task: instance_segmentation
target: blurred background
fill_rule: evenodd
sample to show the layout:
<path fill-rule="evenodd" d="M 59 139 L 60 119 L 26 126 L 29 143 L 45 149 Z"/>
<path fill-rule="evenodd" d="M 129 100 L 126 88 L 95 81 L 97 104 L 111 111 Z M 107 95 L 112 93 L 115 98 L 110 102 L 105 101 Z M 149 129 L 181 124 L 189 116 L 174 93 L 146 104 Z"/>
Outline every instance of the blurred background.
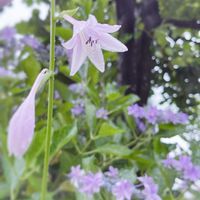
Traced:
<path fill-rule="evenodd" d="M 71 38 L 72 32 L 71 25 L 64 21 L 58 21 L 56 29 L 56 71 L 55 94 L 55 110 L 54 129 L 63 134 L 77 126 L 71 111 L 75 103 L 75 99 L 88 98 L 96 107 L 107 106 L 111 109 L 112 100 L 115 96 L 110 97 L 107 102 L 107 95 L 111 93 L 117 95 L 134 95 L 134 103 L 139 96 L 138 104 L 142 106 L 150 104 L 161 109 L 171 109 L 176 112 L 181 111 L 189 114 L 190 124 L 186 127 L 189 132 L 193 131 L 199 135 L 200 91 L 200 0 L 81 0 L 56 0 L 56 13 L 69 9 L 80 8 L 75 17 L 86 20 L 90 13 L 94 14 L 101 23 L 118 24 L 123 25 L 117 37 L 127 45 L 129 51 L 122 54 L 115 54 L 105 51 L 106 69 L 105 74 L 100 74 L 89 62 L 85 63 L 88 70 L 87 75 L 84 70 L 78 75 L 70 78 L 67 55 L 60 43 Z M 42 155 L 45 127 L 47 100 L 46 101 L 47 90 L 46 86 L 37 101 L 36 115 L 37 119 L 36 132 L 40 132 L 24 160 L 14 160 L 8 157 L 6 143 L 6 132 L 9 120 L 13 112 L 28 93 L 37 75 L 42 68 L 48 67 L 49 57 L 49 0 L 0 0 L 0 129 L 1 133 L 0 144 L 0 199 L 5 200 L 17 194 L 20 199 L 37 199 L 40 186 Z M 65 193 L 70 187 L 64 180 L 63 175 L 69 170 L 70 166 L 78 162 L 81 158 L 72 153 L 70 144 L 61 156 L 60 149 L 67 143 L 68 137 L 65 144 L 60 144 L 61 136 L 59 136 L 52 148 L 51 174 L 52 182 L 50 189 L 55 192 L 49 194 L 49 199 L 53 199 L 53 196 L 59 195 L 55 198 L 65 199 Z M 68 86 L 83 82 L 88 84 L 87 95 L 81 94 L 80 90 L 74 94 Z M 166 137 L 187 132 L 185 128 L 174 127 L 170 125 L 164 128 Z M 192 143 L 190 137 L 191 151 L 196 152 L 194 156 L 198 163 L 199 155 L 198 143 L 200 136 L 196 138 Z M 118 108 L 116 103 L 117 114 L 111 119 L 119 125 L 123 124 L 116 120 L 116 116 L 128 105 L 126 100 L 117 102 L 123 107 Z M 159 154 L 166 155 L 168 149 L 159 142 L 162 135 L 157 138 L 160 150 Z M 78 132 L 84 132 L 83 124 L 78 120 Z M 102 98 L 100 102 L 99 93 Z M 73 195 L 67 198 L 72 199 Z M 66 127 L 66 123 L 71 126 Z M 24 185 L 27 180 L 28 184 Z"/>

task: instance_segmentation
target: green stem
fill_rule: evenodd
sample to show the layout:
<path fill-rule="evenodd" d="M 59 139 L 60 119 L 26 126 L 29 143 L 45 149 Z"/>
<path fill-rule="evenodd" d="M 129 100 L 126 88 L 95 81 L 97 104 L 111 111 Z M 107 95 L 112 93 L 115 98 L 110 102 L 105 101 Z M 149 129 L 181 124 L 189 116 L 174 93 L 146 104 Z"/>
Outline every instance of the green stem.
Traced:
<path fill-rule="evenodd" d="M 43 173 L 42 184 L 41 196 L 41 200 L 46 200 L 47 185 L 48 179 L 48 170 L 49 162 L 50 146 L 51 142 L 52 126 L 53 112 L 54 84 L 54 76 L 51 76 L 49 80 L 48 100 L 48 105 L 47 122 L 47 126 L 45 144 L 45 149 Z M 55 0 L 51 0 L 51 9 L 50 36 L 50 59 L 49 70 L 53 72 L 54 72 L 55 60 L 55 28 L 56 24 L 55 17 Z"/>

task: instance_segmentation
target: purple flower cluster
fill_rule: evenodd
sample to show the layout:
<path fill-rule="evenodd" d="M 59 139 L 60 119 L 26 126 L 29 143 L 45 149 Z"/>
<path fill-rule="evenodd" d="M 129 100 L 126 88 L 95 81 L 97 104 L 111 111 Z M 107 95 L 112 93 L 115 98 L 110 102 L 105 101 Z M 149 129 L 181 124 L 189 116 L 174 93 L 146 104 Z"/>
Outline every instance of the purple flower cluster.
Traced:
<path fill-rule="evenodd" d="M 182 179 L 183 177 L 185 181 L 194 182 L 200 179 L 200 167 L 193 164 L 190 157 L 185 155 L 180 155 L 178 159 L 172 158 L 168 156 L 167 159 L 164 160 L 163 163 L 165 167 L 174 169 L 178 172 L 181 173 Z"/>
<path fill-rule="evenodd" d="M 165 110 L 161 110 L 153 106 L 142 107 L 137 104 L 135 104 L 133 105 L 128 107 L 128 114 L 132 116 L 136 119 L 136 124 L 137 122 L 138 128 L 142 131 L 146 130 L 145 129 L 145 122 L 154 125 L 160 123 L 165 123 L 182 124 L 186 124 L 188 121 L 188 115 L 182 112 L 176 113 L 170 110 L 171 109 Z"/>
<path fill-rule="evenodd" d="M 156 193 L 158 193 L 158 187 L 154 182 L 152 178 L 153 177 L 143 176 L 145 177 L 140 177 L 138 178 L 144 186 L 144 188 L 143 192 L 142 192 L 145 198 L 145 200 L 161 200 L 160 196 Z"/>
<path fill-rule="evenodd" d="M 108 171 L 107 171 L 103 173 L 100 172 L 94 173 L 89 172 L 87 173 L 78 166 L 74 167 L 71 167 L 71 171 L 69 174 L 70 182 L 74 185 L 77 190 L 85 194 L 89 197 L 91 197 L 96 193 L 100 192 L 101 188 L 103 188 L 112 193 L 112 194 L 116 199 L 117 200 L 131 200 L 132 196 L 138 197 L 138 194 L 140 194 L 140 197 L 144 198 L 148 200 L 160 200 L 160 198 L 157 193 L 158 191 L 158 186 L 154 183 L 152 178 L 147 176 L 141 177 L 137 179 L 143 184 L 144 188 L 141 192 L 137 190 L 135 185 L 133 184 L 128 180 L 121 178 L 118 169 L 111 166 L 109 167 Z"/>
<path fill-rule="evenodd" d="M 21 42 L 23 45 L 32 47 L 33 49 L 37 49 L 42 46 L 42 45 L 38 39 L 32 36 L 28 35 L 24 36 L 21 40 Z"/>
<path fill-rule="evenodd" d="M 44 49 L 46 49 L 44 47 L 37 38 L 34 37 L 29 35 L 24 36 L 21 38 L 20 39 L 21 36 L 17 34 L 17 32 L 15 28 L 13 27 L 5 27 L 4 29 L 0 30 L 0 66 L 2 66 L 6 68 L 13 69 L 18 65 L 18 59 L 23 51 L 22 51 L 25 46 L 29 46 L 37 52 L 36 56 L 39 57 L 41 57 L 42 53 L 40 52 Z M 44 58 L 40 61 L 44 62 Z"/>
<path fill-rule="evenodd" d="M 108 119 L 108 111 L 106 109 L 102 108 L 101 108 L 97 110 L 96 113 L 96 117 L 99 119 L 104 119 L 104 120 Z"/>
<path fill-rule="evenodd" d="M 78 94 L 82 96 L 84 95 L 84 88 L 82 84 L 80 83 L 74 83 L 69 85 L 69 90 L 75 94 Z"/>
<path fill-rule="evenodd" d="M 78 100 L 73 101 L 74 106 L 73 107 L 71 110 L 72 115 L 75 116 L 79 116 L 85 112 L 84 103 L 85 102 L 81 99 L 76 99 Z"/>
<path fill-rule="evenodd" d="M 11 71 L 4 68 L 0 66 L 0 78 L 3 77 L 14 77 L 15 76 Z"/>
<path fill-rule="evenodd" d="M 0 36 L 0 40 L 6 43 L 10 43 L 11 41 L 15 39 L 16 32 L 15 28 L 11 27 L 5 27 L 2 31 L 1 29 Z"/>
<path fill-rule="evenodd" d="M 95 174 L 90 172 L 86 174 L 85 171 L 80 168 L 80 166 L 74 166 L 76 167 L 71 167 L 71 171 L 68 176 L 69 176 L 70 180 L 70 181 L 80 192 L 84 193 L 89 196 L 91 196 L 94 194 L 99 192 L 101 187 L 104 184 L 103 175 L 101 172 L 99 172 Z"/>

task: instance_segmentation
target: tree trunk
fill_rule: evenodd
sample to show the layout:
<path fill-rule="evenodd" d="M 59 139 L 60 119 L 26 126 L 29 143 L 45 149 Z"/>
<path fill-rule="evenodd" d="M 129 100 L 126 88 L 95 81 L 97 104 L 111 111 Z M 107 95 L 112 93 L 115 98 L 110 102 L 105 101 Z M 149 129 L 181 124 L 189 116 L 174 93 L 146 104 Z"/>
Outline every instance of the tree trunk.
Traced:
<path fill-rule="evenodd" d="M 126 93 L 133 93 L 137 94 L 140 98 L 140 104 L 142 105 L 146 104 L 149 94 L 150 90 L 151 74 L 151 70 L 153 66 L 152 56 L 150 48 L 151 47 L 152 39 L 150 35 L 152 29 L 156 27 L 161 23 L 161 19 L 159 15 L 158 9 L 158 5 L 156 0 L 144 0 L 140 6 L 136 6 L 135 1 L 131 0 L 116 0 L 117 15 L 119 23 L 122 24 L 122 28 L 121 33 L 128 34 L 133 36 L 126 44 L 129 50 L 129 51 L 120 55 L 120 64 L 119 62 L 121 73 L 121 84 L 130 86 Z M 144 24 L 144 28 L 139 39 L 134 39 L 135 23 L 135 18 L 136 14 L 139 14 Z"/>

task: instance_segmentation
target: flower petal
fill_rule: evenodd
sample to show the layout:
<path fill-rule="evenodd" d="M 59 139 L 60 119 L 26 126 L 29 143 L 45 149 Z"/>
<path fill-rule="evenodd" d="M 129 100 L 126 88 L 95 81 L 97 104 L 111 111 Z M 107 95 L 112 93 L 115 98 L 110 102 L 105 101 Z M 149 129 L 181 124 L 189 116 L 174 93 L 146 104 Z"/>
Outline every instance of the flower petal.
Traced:
<path fill-rule="evenodd" d="M 79 21 L 69 15 L 64 15 L 63 18 L 69 22 L 74 25 L 76 25 Z"/>
<path fill-rule="evenodd" d="M 88 19 L 87 22 L 88 24 L 92 25 L 96 25 L 98 23 L 96 17 L 94 15 L 90 14 Z"/>
<path fill-rule="evenodd" d="M 75 46 L 77 39 L 75 35 L 74 37 L 73 37 L 69 40 L 67 42 L 63 43 L 62 44 L 63 47 L 69 50 L 70 49 L 71 49 Z"/>
<path fill-rule="evenodd" d="M 87 46 L 87 54 L 92 63 L 94 64 L 99 71 L 104 72 L 105 68 L 105 64 L 103 54 L 99 44 L 95 44 L 91 47 L 92 46 Z"/>
<path fill-rule="evenodd" d="M 99 30 L 97 31 L 100 31 L 108 33 L 113 33 L 117 31 L 121 28 L 121 25 L 113 25 L 103 24 L 97 23 L 99 24 L 95 27 Z"/>
<path fill-rule="evenodd" d="M 112 36 L 106 33 L 105 34 L 101 34 L 99 35 L 100 39 L 99 42 L 102 48 L 102 49 L 107 50 L 113 52 L 124 52 L 128 50 L 126 46 L 123 43 L 116 39 Z"/>
<path fill-rule="evenodd" d="M 77 36 L 77 41 L 75 46 L 74 47 L 72 55 L 72 62 L 70 76 L 73 76 L 80 68 L 84 62 L 87 56 L 87 54 L 86 53 L 83 45 L 80 38 L 78 37 Z"/>

